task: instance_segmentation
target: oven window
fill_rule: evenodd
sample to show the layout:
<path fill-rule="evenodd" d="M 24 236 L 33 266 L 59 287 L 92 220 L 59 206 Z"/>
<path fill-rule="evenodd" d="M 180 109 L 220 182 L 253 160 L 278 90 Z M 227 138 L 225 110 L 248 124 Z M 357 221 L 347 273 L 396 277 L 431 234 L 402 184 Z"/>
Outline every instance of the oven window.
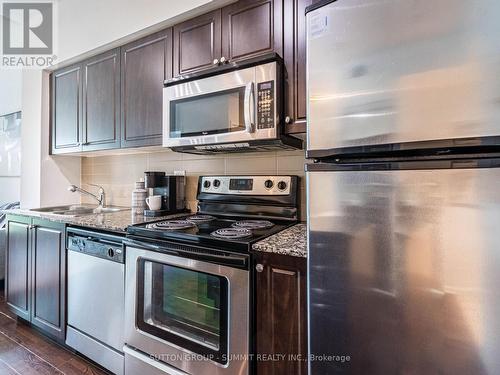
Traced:
<path fill-rule="evenodd" d="M 196 96 L 189 98 L 176 100 L 170 102 L 170 138 L 187 137 L 240 131 L 245 129 L 244 120 L 244 104 L 245 86 L 237 88 L 203 95 Z"/>
<path fill-rule="evenodd" d="M 137 324 L 140 329 L 164 340 L 198 354 L 204 355 L 213 360 L 222 363 L 226 360 L 228 334 L 227 330 L 228 308 L 228 282 L 226 278 L 197 271 L 140 259 L 139 270 L 139 294 L 137 312 Z"/>

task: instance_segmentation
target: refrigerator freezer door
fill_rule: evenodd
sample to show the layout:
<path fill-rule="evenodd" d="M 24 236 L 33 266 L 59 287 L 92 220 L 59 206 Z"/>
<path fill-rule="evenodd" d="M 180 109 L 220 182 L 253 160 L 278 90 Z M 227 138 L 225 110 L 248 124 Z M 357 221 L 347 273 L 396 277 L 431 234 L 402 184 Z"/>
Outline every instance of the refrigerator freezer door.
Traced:
<path fill-rule="evenodd" d="M 451 145 L 471 145 L 484 144 L 484 137 L 500 137 L 500 84 L 497 78 L 500 74 L 500 34 L 497 29 L 500 15 L 500 2 L 491 0 L 439 0 L 433 1 L 381 0 L 339 0 L 307 13 L 308 151 L 308 157 L 318 157 L 348 152 L 357 152 L 359 147 L 399 144 L 398 148 L 416 148 L 415 142 L 445 140 Z M 489 138 L 489 143 L 500 144 L 500 138 Z"/>
<path fill-rule="evenodd" d="M 499 374 L 500 370 L 500 198 L 498 192 L 500 168 L 493 169 L 470 169 L 308 172 L 309 250 L 309 305 L 310 375 L 341 373 L 360 374 Z"/>

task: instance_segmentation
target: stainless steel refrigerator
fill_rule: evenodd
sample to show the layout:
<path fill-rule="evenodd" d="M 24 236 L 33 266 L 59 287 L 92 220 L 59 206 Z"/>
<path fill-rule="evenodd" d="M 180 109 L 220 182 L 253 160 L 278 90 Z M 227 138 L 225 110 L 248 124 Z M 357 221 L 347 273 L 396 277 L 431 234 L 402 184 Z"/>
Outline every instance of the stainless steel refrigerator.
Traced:
<path fill-rule="evenodd" d="M 492 0 L 338 0 L 317 2 L 306 11 L 307 27 L 308 135 L 307 154 L 308 244 L 309 367 L 311 375 L 336 374 L 499 374 L 500 367 L 500 3 Z"/>

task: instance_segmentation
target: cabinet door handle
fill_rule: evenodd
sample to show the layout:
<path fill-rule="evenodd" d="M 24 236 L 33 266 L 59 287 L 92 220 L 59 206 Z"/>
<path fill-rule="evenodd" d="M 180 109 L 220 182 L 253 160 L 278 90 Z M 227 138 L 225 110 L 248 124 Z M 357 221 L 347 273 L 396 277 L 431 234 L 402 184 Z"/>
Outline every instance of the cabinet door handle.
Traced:
<path fill-rule="evenodd" d="M 260 273 L 261 272 L 263 272 L 264 268 L 265 267 L 261 264 L 257 264 L 255 268 L 256 268 L 256 271 Z"/>
<path fill-rule="evenodd" d="M 285 118 L 285 122 L 286 124 L 290 124 L 292 122 L 292 118 L 290 116 L 286 116 Z"/>
<path fill-rule="evenodd" d="M 226 59 L 223 55 L 220 59 L 220 63 L 224 64 L 226 61 Z"/>
<path fill-rule="evenodd" d="M 213 65 L 218 65 L 219 64 L 219 60 L 218 59 L 214 59 L 213 61 Z"/>
<path fill-rule="evenodd" d="M 31 229 L 36 229 L 37 227 L 37 225 L 30 225 L 29 224 L 28 229 L 33 230 Z"/>

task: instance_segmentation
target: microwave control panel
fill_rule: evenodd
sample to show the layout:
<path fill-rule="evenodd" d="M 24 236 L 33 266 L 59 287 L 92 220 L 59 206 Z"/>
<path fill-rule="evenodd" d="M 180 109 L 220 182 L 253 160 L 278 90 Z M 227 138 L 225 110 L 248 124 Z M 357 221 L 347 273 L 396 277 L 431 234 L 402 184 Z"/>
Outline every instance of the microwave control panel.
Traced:
<path fill-rule="evenodd" d="M 274 81 L 269 81 L 258 83 L 257 88 L 257 129 L 266 129 L 274 127 L 274 116 L 275 118 L 274 109 L 275 105 L 274 100 Z"/>

